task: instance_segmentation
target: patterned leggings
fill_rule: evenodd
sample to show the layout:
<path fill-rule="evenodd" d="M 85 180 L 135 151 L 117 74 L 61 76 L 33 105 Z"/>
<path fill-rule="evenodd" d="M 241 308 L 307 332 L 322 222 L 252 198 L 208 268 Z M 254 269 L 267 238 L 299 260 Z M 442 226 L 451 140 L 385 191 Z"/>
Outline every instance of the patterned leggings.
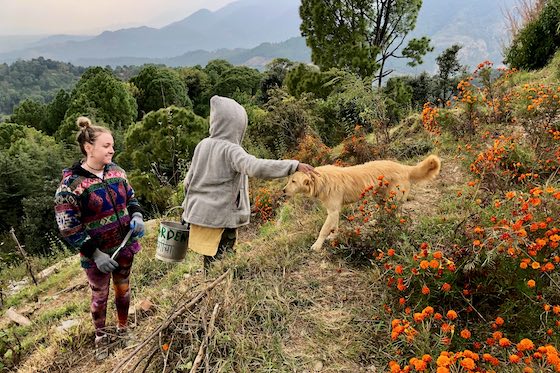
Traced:
<path fill-rule="evenodd" d="M 130 293 L 129 280 L 134 254 L 128 250 L 124 250 L 117 256 L 116 260 L 119 266 L 114 272 L 105 274 L 98 270 L 96 266 L 85 269 L 89 284 L 92 291 L 91 306 L 91 313 L 97 336 L 103 335 L 105 332 L 107 307 L 109 292 L 109 287 L 111 276 L 113 277 L 113 286 L 115 294 L 115 302 L 117 311 L 118 323 L 118 328 L 122 329 L 126 328 L 128 320 L 128 313 L 130 302 Z"/>

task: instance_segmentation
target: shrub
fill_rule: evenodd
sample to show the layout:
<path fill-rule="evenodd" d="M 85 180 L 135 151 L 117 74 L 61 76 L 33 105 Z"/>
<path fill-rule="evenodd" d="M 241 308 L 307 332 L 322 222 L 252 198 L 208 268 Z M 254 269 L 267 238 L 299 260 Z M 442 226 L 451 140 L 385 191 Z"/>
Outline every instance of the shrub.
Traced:
<path fill-rule="evenodd" d="M 353 134 L 342 142 L 342 150 L 340 154 L 337 158 L 337 161 L 343 164 L 348 164 L 353 165 L 360 164 L 378 159 L 379 159 L 384 151 L 381 151 L 382 147 L 370 143 L 366 138 L 366 134 L 364 130 L 361 126 L 356 126 Z"/>
<path fill-rule="evenodd" d="M 560 131 L 560 122 L 557 115 L 560 111 L 560 85 L 532 84 L 524 84 L 517 98 L 518 109 L 517 114 L 518 121 L 523 127 L 529 136 L 531 141 L 537 151 L 549 147 L 555 143 L 554 136 L 554 132 Z"/>
<path fill-rule="evenodd" d="M 269 91 L 270 97 L 268 102 L 265 106 L 266 114 L 262 113 L 256 118 L 260 119 L 250 124 L 248 132 L 249 141 L 255 144 L 261 144 L 272 153 L 274 158 L 283 158 L 287 152 L 297 147 L 301 139 L 308 133 L 312 132 L 313 125 L 319 121 L 313 112 L 314 102 L 308 97 L 304 97 L 300 99 L 296 99 L 279 89 Z"/>
<path fill-rule="evenodd" d="M 273 220 L 276 214 L 276 211 L 280 205 L 280 200 L 282 193 L 280 189 L 275 191 L 265 187 L 261 187 L 255 192 L 251 191 L 252 206 L 251 210 L 252 216 L 257 223 L 262 224 Z"/>
<path fill-rule="evenodd" d="M 523 147 L 519 145 L 516 137 L 510 137 L 500 136 L 492 141 L 492 145 L 487 148 L 478 154 L 470 166 L 470 171 L 478 177 L 482 185 L 489 190 L 497 190 L 504 191 L 515 183 L 528 179 L 532 179 L 539 176 L 533 172 L 532 166 L 534 162 L 531 152 L 527 152 Z"/>
<path fill-rule="evenodd" d="M 560 0 L 551 0 L 546 2 L 545 6 L 537 18 L 528 23 L 515 35 L 511 44 L 506 52 L 505 62 L 512 67 L 531 70 L 544 67 L 560 46 Z"/>
<path fill-rule="evenodd" d="M 481 214 L 468 218 L 464 229 L 469 243 L 451 250 L 431 248 L 429 243 L 422 243 L 414 255 L 408 255 L 399 247 L 381 252 L 375 257 L 385 269 L 382 278 L 393 294 L 391 303 L 387 305 L 387 312 L 392 314 L 391 337 L 397 358 L 391 365 L 403 369 L 405 365 L 430 367 L 435 365 L 449 367 L 456 363 L 460 365 L 469 357 L 469 366 L 509 371 L 520 362 L 537 371 L 544 361 L 532 354 L 536 351 L 555 358 L 546 362 L 555 366 L 559 363 L 556 349 L 547 348 L 559 344 L 557 328 L 560 323 L 560 280 L 558 248 L 560 243 L 560 190 L 551 186 L 530 188 L 505 193 L 488 208 L 479 210 Z M 432 356 L 421 355 L 424 351 L 437 352 Z"/>
<path fill-rule="evenodd" d="M 332 163 L 331 154 L 331 149 L 322 142 L 320 138 L 311 134 L 306 134 L 300 141 L 295 152 L 288 152 L 288 158 L 296 159 L 302 162 L 317 166 L 328 164 Z"/>
<path fill-rule="evenodd" d="M 342 224 L 335 240 L 330 243 L 335 254 L 346 257 L 349 261 L 359 265 L 369 264 L 377 253 L 394 249 L 401 241 L 408 228 L 408 220 L 401 213 L 398 193 L 405 192 L 398 190 L 388 190 L 389 183 L 385 181 L 383 176 L 379 176 L 377 184 L 369 186 L 362 193 L 357 210 L 345 217 L 346 221 Z"/>

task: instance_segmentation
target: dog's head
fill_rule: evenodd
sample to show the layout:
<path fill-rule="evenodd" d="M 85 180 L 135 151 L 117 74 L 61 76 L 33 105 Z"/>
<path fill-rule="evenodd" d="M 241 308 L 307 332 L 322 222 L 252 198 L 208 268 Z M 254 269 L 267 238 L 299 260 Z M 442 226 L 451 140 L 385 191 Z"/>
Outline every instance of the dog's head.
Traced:
<path fill-rule="evenodd" d="M 284 193 L 289 196 L 292 196 L 299 193 L 311 194 L 315 180 L 314 181 L 314 177 L 298 171 L 293 174 L 289 177 L 286 185 L 283 189 Z"/>

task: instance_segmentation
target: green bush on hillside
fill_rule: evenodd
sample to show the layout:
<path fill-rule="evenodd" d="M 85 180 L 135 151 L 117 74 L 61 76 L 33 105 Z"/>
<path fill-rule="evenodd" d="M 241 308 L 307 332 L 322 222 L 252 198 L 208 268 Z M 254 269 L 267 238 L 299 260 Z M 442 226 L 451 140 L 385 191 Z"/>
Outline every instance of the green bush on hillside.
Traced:
<path fill-rule="evenodd" d="M 550 60 L 554 54 L 560 47 L 560 0 L 548 0 L 538 18 L 530 22 L 521 29 L 514 38 L 506 53 L 505 62 L 512 67 L 532 70 L 544 67 Z"/>

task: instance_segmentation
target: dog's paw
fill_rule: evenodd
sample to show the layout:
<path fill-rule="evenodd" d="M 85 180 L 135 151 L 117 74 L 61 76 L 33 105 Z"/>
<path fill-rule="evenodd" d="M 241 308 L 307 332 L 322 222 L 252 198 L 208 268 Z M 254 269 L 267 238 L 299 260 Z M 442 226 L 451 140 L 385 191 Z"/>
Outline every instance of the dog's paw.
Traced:
<path fill-rule="evenodd" d="M 320 251 L 322 247 L 322 243 L 316 242 L 311 246 L 311 250 L 316 251 Z"/>

